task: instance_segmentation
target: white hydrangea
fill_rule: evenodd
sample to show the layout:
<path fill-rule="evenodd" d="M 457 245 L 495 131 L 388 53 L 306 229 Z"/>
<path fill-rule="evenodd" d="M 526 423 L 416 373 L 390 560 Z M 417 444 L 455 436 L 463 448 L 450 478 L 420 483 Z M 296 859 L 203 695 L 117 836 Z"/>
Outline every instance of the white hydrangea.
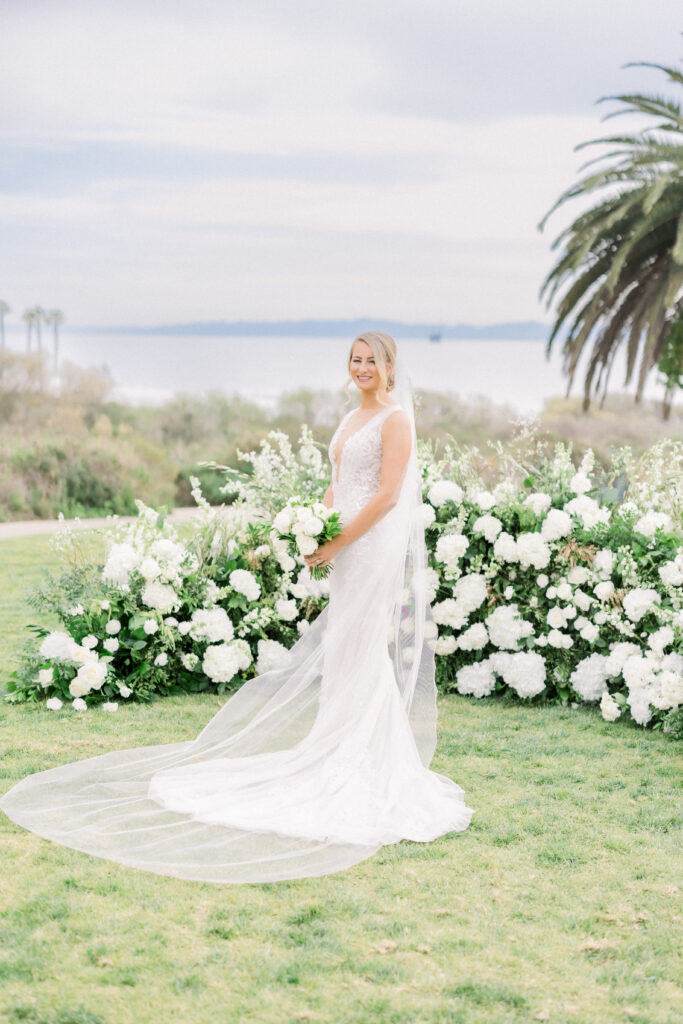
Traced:
<path fill-rule="evenodd" d="M 541 531 L 541 536 L 548 542 L 556 541 L 568 535 L 572 529 L 572 521 L 570 516 L 565 511 L 553 508 L 548 513 L 542 524 Z"/>
<path fill-rule="evenodd" d="M 45 669 L 39 670 L 37 680 L 41 686 L 44 689 L 50 686 L 54 680 L 54 675 L 53 668 L 51 667 Z"/>
<path fill-rule="evenodd" d="M 658 710 L 666 710 L 678 708 L 683 702 L 683 674 L 679 671 L 664 670 L 660 672 L 657 680 L 655 692 L 652 696 L 651 702 Z"/>
<path fill-rule="evenodd" d="M 536 516 L 541 516 L 551 507 L 551 496 L 542 492 L 537 492 L 531 494 L 526 497 L 523 504 L 531 509 Z"/>
<path fill-rule="evenodd" d="M 291 528 L 293 521 L 293 511 L 291 507 L 285 506 L 275 517 L 273 521 L 274 528 L 281 534 L 288 534 Z"/>
<path fill-rule="evenodd" d="M 658 528 L 669 532 L 672 528 L 672 522 L 671 518 L 668 514 L 651 510 L 635 522 L 634 526 L 634 530 L 649 538 L 653 538 Z"/>
<path fill-rule="evenodd" d="M 460 558 L 463 556 L 469 545 L 468 539 L 463 534 L 445 534 L 438 539 L 435 553 L 437 561 L 443 564 L 450 569 L 454 569 L 458 567 Z"/>
<path fill-rule="evenodd" d="M 633 622 L 639 622 L 648 612 L 652 611 L 655 605 L 661 602 L 660 596 L 653 588 L 635 588 L 627 593 L 623 600 L 623 609 L 628 618 Z"/>
<path fill-rule="evenodd" d="M 475 650 L 479 650 L 485 647 L 488 642 L 488 634 L 486 628 L 483 623 L 475 623 L 462 633 L 460 635 L 457 641 L 457 646 L 462 650 L 468 651 Z"/>
<path fill-rule="evenodd" d="M 50 710 L 58 710 L 62 708 L 63 702 L 57 697 L 51 697 L 46 700 L 46 708 Z"/>
<path fill-rule="evenodd" d="M 73 697 L 82 697 L 93 690 L 100 690 L 102 687 L 106 678 L 108 665 L 105 661 L 89 660 L 80 667 L 76 675 L 69 685 L 69 691 Z"/>
<path fill-rule="evenodd" d="M 496 505 L 496 501 L 495 497 L 490 491 L 483 490 L 474 494 L 473 499 L 473 503 L 479 507 L 482 511 L 486 512 Z"/>
<path fill-rule="evenodd" d="M 582 626 L 579 633 L 580 637 L 590 643 L 594 643 L 599 637 L 599 630 L 598 626 L 588 621 L 586 624 Z"/>
<path fill-rule="evenodd" d="M 567 617 L 564 609 L 558 605 L 554 605 L 548 611 L 546 619 L 549 626 L 554 629 L 561 629 L 565 627 L 567 623 Z"/>
<path fill-rule="evenodd" d="M 628 658 L 634 655 L 640 656 L 640 650 L 639 646 L 631 642 L 617 642 L 611 648 L 606 663 L 606 670 L 609 677 L 616 677 L 622 674 L 623 668 Z"/>
<path fill-rule="evenodd" d="M 446 634 L 438 637 L 435 647 L 435 653 L 439 656 L 447 656 L 451 654 L 455 651 L 457 644 L 456 638 L 451 634 Z"/>
<path fill-rule="evenodd" d="M 218 683 L 228 682 L 240 671 L 249 667 L 251 660 L 248 644 L 240 640 L 228 643 L 221 643 L 208 646 L 204 654 L 202 662 L 202 670 L 213 682 Z"/>
<path fill-rule="evenodd" d="M 567 578 L 569 583 L 576 586 L 581 586 L 590 580 L 591 576 L 590 570 L 586 567 L 577 565 L 571 568 Z"/>
<path fill-rule="evenodd" d="M 595 554 L 593 560 L 593 570 L 604 578 L 609 578 L 613 572 L 614 564 L 614 555 L 612 551 L 608 549 L 600 549 Z"/>
<path fill-rule="evenodd" d="M 490 660 L 463 666 L 456 674 L 456 686 L 459 693 L 463 695 L 471 695 L 477 698 L 482 698 L 491 694 L 495 685 L 495 674 Z"/>
<path fill-rule="evenodd" d="M 501 561 L 511 563 L 516 563 L 519 559 L 516 542 L 511 535 L 503 530 L 497 538 L 494 544 L 494 556 Z"/>
<path fill-rule="evenodd" d="M 428 497 L 429 501 L 434 507 L 438 508 L 450 501 L 460 506 L 463 499 L 463 492 L 461 487 L 453 481 L 445 480 L 438 480 L 433 483 L 428 492 Z"/>
<path fill-rule="evenodd" d="M 607 658 L 600 654 L 592 654 L 579 662 L 570 677 L 570 682 L 574 690 L 586 702 L 599 700 L 607 688 Z"/>
<path fill-rule="evenodd" d="M 300 554 L 304 556 L 313 554 L 319 546 L 318 541 L 316 538 L 305 533 L 296 533 L 296 544 Z"/>
<path fill-rule="evenodd" d="M 531 635 L 533 631 L 532 625 L 524 620 L 519 615 L 518 605 L 514 603 L 506 606 L 498 606 L 485 620 L 491 643 L 498 648 L 516 650 L 520 639 Z"/>
<path fill-rule="evenodd" d="M 462 603 L 453 598 L 449 598 L 439 602 L 432 607 L 433 620 L 439 625 L 447 626 L 458 631 L 465 624 L 467 617 L 467 613 Z"/>
<path fill-rule="evenodd" d="M 599 523 L 608 523 L 610 518 L 610 510 L 607 508 L 601 508 L 595 499 L 588 497 L 585 493 L 573 499 L 564 505 L 564 510 L 574 516 L 580 519 L 585 529 L 591 529 Z"/>
<path fill-rule="evenodd" d="M 665 648 L 672 645 L 674 641 L 674 630 L 668 626 L 663 626 L 648 636 L 648 644 L 651 650 L 662 656 Z"/>
<path fill-rule="evenodd" d="M 81 697 L 76 697 L 72 702 L 72 706 L 75 711 L 80 712 L 87 710 L 87 704 L 85 700 Z"/>
<path fill-rule="evenodd" d="M 106 713 L 115 713 L 118 709 L 118 702 L 106 702 L 101 705 L 101 710 Z"/>
<path fill-rule="evenodd" d="M 145 580 L 151 581 L 158 578 L 161 572 L 161 568 L 158 562 L 153 558 L 147 555 L 141 562 L 138 570 Z"/>
<path fill-rule="evenodd" d="M 159 624 L 157 620 L 153 618 L 150 618 L 145 620 L 143 624 L 143 628 L 144 632 L 148 635 L 152 635 L 156 633 L 159 628 Z"/>
<path fill-rule="evenodd" d="M 436 519 L 436 514 L 434 509 L 430 503 L 422 503 L 420 510 L 420 521 L 423 529 L 427 529 Z"/>
<path fill-rule="evenodd" d="M 628 657 L 625 661 L 622 668 L 622 675 L 629 689 L 637 689 L 645 687 L 649 685 L 654 681 L 656 673 L 655 665 L 646 657 L 642 657 L 640 652 Z"/>
<path fill-rule="evenodd" d="M 139 552 L 130 543 L 118 543 L 112 545 L 108 553 L 107 559 L 102 571 L 102 580 L 121 587 L 129 587 L 131 572 L 138 566 Z"/>
<path fill-rule="evenodd" d="M 193 671 L 199 663 L 199 657 L 194 653 L 187 653 L 185 654 L 181 654 L 181 662 L 184 668 L 189 671 Z"/>
<path fill-rule="evenodd" d="M 602 716 L 605 721 L 612 722 L 621 716 L 621 711 L 618 704 L 606 689 L 600 700 L 600 708 Z"/>
<path fill-rule="evenodd" d="M 659 568 L 658 571 L 660 578 L 665 585 L 671 587 L 675 587 L 683 585 L 683 553 L 678 555 L 675 560 L 666 563 Z"/>
<path fill-rule="evenodd" d="M 592 484 L 588 476 L 585 473 L 579 472 L 572 477 L 569 486 L 571 492 L 578 495 L 582 495 L 589 491 L 592 488 Z"/>
<path fill-rule="evenodd" d="M 652 717 L 649 692 L 644 688 L 635 688 L 630 690 L 627 699 L 633 719 L 641 726 L 646 726 Z"/>
<path fill-rule="evenodd" d="M 64 631 L 53 631 L 46 636 L 42 641 L 39 648 L 39 653 L 48 660 L 66 661 L 71 660 L 71 654 L 74 642 L 72 638 Z"/>
<path fill-rule="evenodd" d="M 179 598 L 174 588 L 168 584 L 157 581 L 151 581 L 146 584 L 141 594 L 142 603 L 148 607 L 159 611 L 163 613 L 173 611 L 179 604 Z"/>
<path fill-rule="evenodd" d="M 536 582 L 537 586 L 541 589 L 545 589 L 548 586 L 549 580 L 548 576 L 545 574 L 541 574 L 537 577 Z"/>
<path fill-rule="evenodd" d="M 295 600 L 278 599 L 275 603 L 275 609 L 276 613 L 281 620 L 288 622 L 292 621 L 298 617 L 298 608 Z"/>
<path fill-rule="evenodd" d="M 235 569 L 230 573 L 229 580 L 230 586 L 236 591 L 244 596 L 251 602 L 258 600 L 261 593 L 261 587 L 257 580 L 249 570 L 241 569 Z M 290 556 L 287 556 L 287 560 L 291 565 L 292 569 L 296 564 Z"/>
<path fill-rule="evenodd" d="M 559 584 L 556 589 L 556 596 L 561 600 L 567 601 L 572 599 L 573 591 L 571 586 L 565 581 Z"/>
<path fill-rule="evenodd" d="M 494 543 L 496 538 L 502 529 L 502 524 L 500 520 L 494 516 L 487 514 L 476 519 L 473 525 L 473 531 L 476 533 L 481 533 L 489 543 Z"/>
<path fill-rule="evenodd" d="M 288 651 L 286 647 L 277 641 L 268 639 L 260 639 L 257 646 L 258 654 L 256 665 L 257 674 L 262 674 L 269 671 L 283 667 L 287 659 Z"/>
<path fill-rule="evenodd" d="M 497 673 L 502 676 L 506 684 L 514 690 L 520 698 L 530 698 L 539 694 L 545 689 L 546 673 L 546 663 L 542 655 L 534 652 L 520 652 L 514 653 L 500 652 L 492 655 L 490 660 Z"/>
<path fill-rule="evenodd" d="M 516 540 L 516 549 L 519 562 L 523 568 L 533 567 L 538 570 L 547 567 L 550 560 L 550 550 L 540 533 L 521 533 Z"/>
<path fill-rule="evenodd" d="M 603 580 L 594 587 L 594 592 L 597 598 L 601 601 L 606 601 L 614 594 L 615 590 L 614 583 L 610 580 Z"/>
<path fill-rule="evenodd" d="M 573 645 L 573 640 L 571 636 L 557 629 L 551 629 L 547 636 L 547 641 L 548 645 L 557 649 L 570 649 Z"/>
<path fill-rule="evenodd" d="M 576 605 L 583 611 L 588 611 L 595 600 L 592 598 L 581 589 L 577 589 L 574 593 L 573 598 Z"/>
<path fill-rule="evenodd" d="M 461 577 L 454 586 L 454 594 L 459 605 L 467 616 L 480 607 L 487 598 L 488 590 L 486 578 L 481 574 L 472 573 Z"/>
<path fill-rule="evenodd" d="M 208 609 L 198 609 L 192 613 L 188 632 L 195 641 L 208 641 L 211 645 L 232 640 L 234 636 L 234 627 L 226 611 L 221 606 Z"/>

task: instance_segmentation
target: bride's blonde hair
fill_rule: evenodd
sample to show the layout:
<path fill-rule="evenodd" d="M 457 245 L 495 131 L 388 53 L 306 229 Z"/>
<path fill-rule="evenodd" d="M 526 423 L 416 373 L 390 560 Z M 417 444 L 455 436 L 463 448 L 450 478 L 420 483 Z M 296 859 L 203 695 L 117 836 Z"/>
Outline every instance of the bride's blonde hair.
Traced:
<path fill-rule="evenodd" d="M 360 341 L 365 342 L 371 350 L 375 358 L 375 362 L 380 378 L 382 388 L 391 391 L 395 385 L 394 368 L 396 363 L 397 351 L 396 343 L 392 337 L 382 331 L 366 331 L 355 338 L 351 345 L 347 365 L 349 376 L 344 386 L 344 391 L 350 400 L 349 385 L 353 382 L 350 373 L 350 365 L 356 343 Z"/>

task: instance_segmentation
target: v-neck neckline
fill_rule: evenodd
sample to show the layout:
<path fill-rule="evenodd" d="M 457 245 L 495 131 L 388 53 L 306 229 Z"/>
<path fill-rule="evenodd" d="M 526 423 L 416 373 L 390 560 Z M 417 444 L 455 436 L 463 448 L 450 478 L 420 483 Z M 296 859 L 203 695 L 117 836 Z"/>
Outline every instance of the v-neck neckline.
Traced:
<path fill-rule="evenodd" d="M 338 461 L 337 458 L 336 443 L 332 451 L 335 473 L 335 479 L 339 479 L 343 455 L 348 442 L 372 422 L 383 412 L 398 407 L 398 403 L 391 403 L 391 405 L 379 410 L 372 416 L 360 427 L 346 437 L 340 451 Z M 350 413 L 349 420 L 353 414 L 359 410 L 357 408 Z M 342 428 L 343 420 L 339 427 Z"/>

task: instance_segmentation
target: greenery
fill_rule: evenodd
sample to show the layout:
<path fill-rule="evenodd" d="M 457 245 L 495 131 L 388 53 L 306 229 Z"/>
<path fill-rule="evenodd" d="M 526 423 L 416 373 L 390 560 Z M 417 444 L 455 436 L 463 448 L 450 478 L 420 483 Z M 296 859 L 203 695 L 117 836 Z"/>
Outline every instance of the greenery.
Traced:
<path fill-rule="evenodd" d="M 682 1016 L 678 895 L 674 866 L 677 857 L 678 751 L 663 735 L 600 722 L 584 708 L 539 707 L 446 696 L 439 699 L 439 744 L 433 767 L 461 783 L 476 814 L 467 832 L 428 844 L 398 843 L 353 869 L 322 878 L 263 885 L 224 886 L 187 882 L 135 871 L 51 844 L 2 819 L 3 869 L 1 882 L 0 1016 L 10 1024 L 154 1024 L 171 1016 L 187 1024 L 253 1020 L 263 1024 L 291 1024 L 301 1021 L 353 1024 L 526 1024 L 537 1019 L 577 1024 L 672 1024 Z M 194 736 L 222 704 L 209 694 L 171 698 L 157 705 L 128 705 L 116 715 L 76 716 L 34 705 L 0 708 L 4 741 L 3 790 L 29 773 L 122 747 L 179 741 Z"/>
<path fill-rule="evenodd" d="M 607 117 L 636 114 L 649 118 L 646 127 L 636 133 L 611 135 L 579 146 L 608 145 L 614 148 L 590 163 L 590 172 L 561 196 L 550 213 L 570 200 L 601 195 L 596 204 L 577 217 L 557 238 L 553 248 L 561 248 L 560 257 L 546 278 L 542 291 L 551 303 L 560 289 L 565 287 L 548 344 L 549 351 L 562 328 L 568 326 L 564 342 L 565 365 L 570 387 L 583 352 L 593 340 L 584 385 L 584 408 L 588 407 L 592 394 L 606 391 L 616 349 L 624 343 L 627 348 L 627 384 L 641 352 L 636 397 L 640 401 L 648 373 L 665 354 L 673 323 L 682 318 L 681 295 L 683 287 L 683 112 L 677 100 L 653 95 L 627 94 L 605 99 L 617 100 L 622 106 Z M 664 414 L 668 416 L 681 368 L 680 360 L 677 374 L 668 369 Z M 683 74 L 674 68 L 649 65 L 660 69 L 674 86 L 683 86 Z M 597 170 L 591 165 L 601 161 L 609 161 Z"/>

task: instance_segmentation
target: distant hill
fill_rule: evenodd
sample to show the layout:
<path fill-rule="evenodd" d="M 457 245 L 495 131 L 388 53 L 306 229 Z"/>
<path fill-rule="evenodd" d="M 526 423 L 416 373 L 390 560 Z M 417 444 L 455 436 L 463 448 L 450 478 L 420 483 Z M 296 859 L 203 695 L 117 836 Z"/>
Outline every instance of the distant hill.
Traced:
<path fill-rule="evenodd" d="M 268 336 L 297 337 L 353 337 L 365 330 L 375 329 L 386 331 L 396 338 L 426 338 L 438 332 L 443 340 L 471 339 L 522 340 L 547 340 L 549 327 L 538 321 L 522 321 L 483 325 L 462 324 L 448 325 L 433 322 L 409 323 L 365 317 L 349 320 L 247 321 L 220 321 L 165 325 L 152 327 L 133 327 L 129 326 L 72 328 L 80 333 L 89 333 L 223 337 L 245 337 Z"/>

